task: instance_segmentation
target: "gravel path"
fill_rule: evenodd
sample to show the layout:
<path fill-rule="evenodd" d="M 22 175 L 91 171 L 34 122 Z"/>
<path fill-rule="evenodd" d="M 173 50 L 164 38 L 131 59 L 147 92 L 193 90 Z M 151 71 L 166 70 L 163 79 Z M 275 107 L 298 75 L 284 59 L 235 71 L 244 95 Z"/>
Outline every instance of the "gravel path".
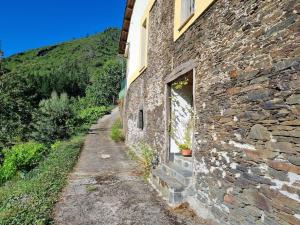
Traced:
<path fill-rule="evenodd" d="M 135 163 L 128 159 L 126 155 L 126 149 L 124 143 L 116 143 L 110 140 L 109 135 L 109 129 L 114 120 L 119 116 L 117 108 L 109 115 L 105 116 L 92 126 L 89 133 L 86 138 L 84 147 L 77 164 L 69 178 L 68 184 L 62 192 L 61 197 L 54 210 L 54 217 L 56 224 L 69 225 L 129 225 L 186 225 L 205 224 L 189 210 L 184 207 L 176 209 L 169 209 L 166 205 L 157 195 L 154 189 L 138 175 Z"/>

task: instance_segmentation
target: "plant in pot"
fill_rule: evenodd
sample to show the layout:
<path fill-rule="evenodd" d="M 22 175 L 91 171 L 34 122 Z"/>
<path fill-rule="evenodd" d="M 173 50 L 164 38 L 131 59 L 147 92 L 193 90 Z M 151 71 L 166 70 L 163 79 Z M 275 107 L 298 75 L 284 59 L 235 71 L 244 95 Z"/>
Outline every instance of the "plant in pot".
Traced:
<path fill-rule="evenodd" d="M 192 156 L 191 144 L 190 129 L 187 128 L 184 135 L 184 142 L 179 144 L 178 143 L 179 150 L 180 148 L 181 153 L 184 157 L 188 157 Z"/>
<path fill-rule="evenodd" d="M 191 157 L 192 155 L 192 150 L 191 150 L 189 145 L 185 143 L 181 144 L 178 145 L 178 146 L 182 155 L 182 156 L 187 157 Z"/>

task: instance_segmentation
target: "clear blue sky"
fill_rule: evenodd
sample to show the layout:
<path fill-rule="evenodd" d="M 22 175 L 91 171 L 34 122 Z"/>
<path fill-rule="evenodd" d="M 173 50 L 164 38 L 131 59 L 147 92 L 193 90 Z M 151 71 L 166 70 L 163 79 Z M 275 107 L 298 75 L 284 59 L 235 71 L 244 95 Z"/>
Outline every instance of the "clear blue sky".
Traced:
<path fill-rule="evenodd" d="M 108 27 L 121 27 L 124 12 L 125 0 L 36 0 L 0 0 L 0 39 L 2 42 L 2 48 L 6 56 L 26 50 L 43 46 L 57 43 L 101 31 Z"/>

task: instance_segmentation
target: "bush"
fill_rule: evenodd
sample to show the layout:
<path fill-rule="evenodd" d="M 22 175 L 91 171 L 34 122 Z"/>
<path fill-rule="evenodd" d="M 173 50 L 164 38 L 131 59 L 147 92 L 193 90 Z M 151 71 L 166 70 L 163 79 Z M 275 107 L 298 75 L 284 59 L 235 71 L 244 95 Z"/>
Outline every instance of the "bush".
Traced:
<path fill-rule="evenodd" d="M 61 94 L 59 97 L 56 92 L 53 92 L 50 99 L 42 100 L 39 105 L 39 108 L 35 114 L 34 112 L 33 124 L 34 130 L 33 134 L 33 138 L 38 141 L 45 143 L 49 143 L 53 142 L 58 139 L 58 140 L 69 138 L 73 130 L 73 126 L 75 123 L 75 115 L 68 97 L 67 94 Z"/>
<path fill-rule="evenodd" d="M 31 141 L 26 143 L 20 144 L 14 146 L 10 149 L 5 149 L 4 152 L 4 157 L 5 155 L 4 161 L 1 167 L 0 168 L 0 183 L 2 183 L 16 175 L 17 171 L 28 171 L 37 165 L 43 156 L 44 153 L 46 149 L 44 145 Z"/>
<path fill-rule="evenodd" d="M 14 179 L 5 183 L 0 189 L 0 225 L 8 225 L 12 224 L 17 225 L 41 225 L 52 224 L 52 215 L 53 207 L 59 196 L 61 189 L 65 185 L 68 174 L 73 167 L 76 161 L 82 145 L 84 138 L 80 136 L 67 141 L 60 142 L 53 145 L 53 150 L 49 153 L 47 158 L 40 163 L 37 167 L 29 172 L 25 178 L 21 179 Z"/>
<path fill-rule="evenodd" d="M 124 141 L 125 139 L 122 129 L 122 123 L 120 119 L 117 119 L 113 124 L 111 128 L 110 136 L 112 140 L 117 141 Z"/>
<path fill-rule="evenodd" d="M 104 106 L 101 106 L 97 107 L 92 107 L 84 109 L 80 111 L 78 116 L 79 120 L 83 122 L 84 123 L 89 124 L 94 122 L 98 119 L 104 115 L 108 114 L 111 111 L 110 108 Z"/>

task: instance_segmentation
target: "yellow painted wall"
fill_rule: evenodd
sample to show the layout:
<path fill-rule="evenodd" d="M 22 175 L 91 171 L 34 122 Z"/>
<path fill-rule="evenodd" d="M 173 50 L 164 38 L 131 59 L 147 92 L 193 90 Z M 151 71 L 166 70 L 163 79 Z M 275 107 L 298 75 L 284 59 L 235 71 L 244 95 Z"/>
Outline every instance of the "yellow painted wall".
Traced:
<path fill-rule="evenodd" d="M 195 0 L 195 11 L 193 16 L 189 19 L 187 23 L 183 26 L 180 23 L 181 3 L 183 1 L 179 0 L 175 0 L 175 7 L 174 26 L 174 41 L 175 41 L 188 29 L 203 12 L 216 0 Z"/>
<path fill-rule="evenodd" d="M 144 10 L 144 15 L 143 15 L 141 20 L 139 21 L 132 21 L 132 23 L 139 23 L 141 28 L 146 19 L 147 23 L 147 26 L 146 24 L 147 30 L 147 39 L 148 40 L 149 23 L 149 13 L 151 10 L 156 0 L 148 0 L 147 6 L 145 12 Z M 133 72 L 130 74 L 128 74 L 127 87 L 139 76 L 146 70 L 147 66 L 147 56 L 146 58 L 146 65 L 138 65 L 137 69 Z M 138 54 L 139 59 L 141 58 L 140 53 L 142 52 L 138 51 L 140 52 L 134 52 L 134 54 Z M 148 49 L 148 41 L 147 42 L 146 45 L 146 49 Z"/>
<path fill-rule="evenodd" d="M 175 6 L 174 27 L 174 41 L 176 41 L 194 22 L 215 0 L 195 0 L 195 10 L 194 14 L 188 21 L 185 25 L 181 27 L 180 20 L 181 4 L 181 0 L 175 0 Z M 148 0 L 147 6 L 145 11 L 140 21 L 132 21 L 132 23 L 139 23 L 141 28 L 142 28 L 142 24 L 147 20 L 147 33 L 149 32 L 149 14 L 156 0 Z M 128 73 L 127 87 L 144 72 L 147 68 L 147 58 L 146 61 L 146 65 L 137 65 L 137 69 L 133 72 L 131 71 L 129 75 Z M 138 52 L 134 52 L 134 54 L 138 54 L 139 59 L 141 58 L 140 51 Z M 149 35 L 147 34 L 147 40 Z M 135 57 L 137 56 L 132 56 Z"/>

